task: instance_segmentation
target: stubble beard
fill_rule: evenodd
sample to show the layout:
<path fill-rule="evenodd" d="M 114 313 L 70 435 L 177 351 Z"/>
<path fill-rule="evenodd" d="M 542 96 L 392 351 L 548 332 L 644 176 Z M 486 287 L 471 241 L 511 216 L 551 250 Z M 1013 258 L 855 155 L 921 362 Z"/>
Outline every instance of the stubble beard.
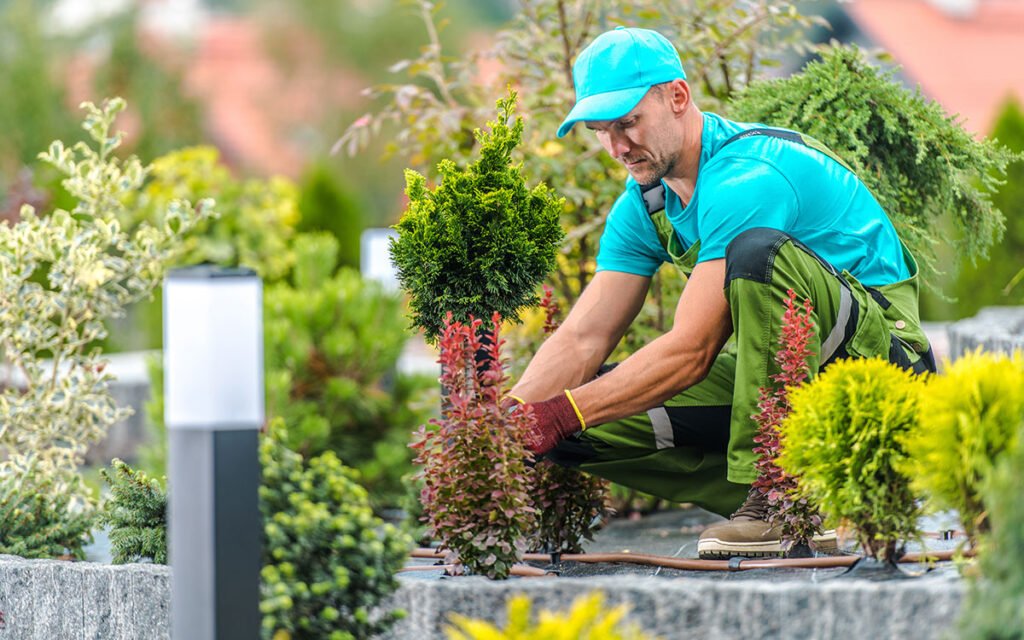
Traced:
<path fill-rule="evenodd" d="M 663 178 L 670 173 L 675 164 L 673 158 L 664 156 L 660 157 L 648 157 L 640 166 L 641 171 L 634 173 L 630 171 L 633 177 L 642 188 L 647 188 L 660 183 Z"/>

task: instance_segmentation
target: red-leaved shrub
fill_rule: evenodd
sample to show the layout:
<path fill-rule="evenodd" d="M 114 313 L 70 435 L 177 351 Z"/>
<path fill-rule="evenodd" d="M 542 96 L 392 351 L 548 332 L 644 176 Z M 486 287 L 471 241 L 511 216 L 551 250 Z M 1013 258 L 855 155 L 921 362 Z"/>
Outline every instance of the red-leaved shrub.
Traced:
<path fill-rule="evenodd" d="M 423 467 L 417 476 L 423 483 L 421 494 L 425 520 L 441 548 L 448 551 L 447 561 L 456 563 L 469 573 L 496 579 L 506 578 L 513 564 L 521 558 L 527 536 L 535 527 L 535 512 L 529 493 L 531 485 L 530 471 L 527 465 L 532 455 L 526 447 L 532 413 L 528 407 L 508 412 L 504 400 L 507 379 L 501 357 L 500 314 L 494 313 L 489 344 L 483 344 L 479 338 L 482 321 L 470 317 L 469 323 L 453 322 L 449 313 L 440 340 L 441 384 L 447 395 L 439 420 L 431 420 L 434 429 L 420 427 L 411 446 L 418 451 L 415 462 Z M 489 363 L 482 368 L 475 356 L 481 348 L 487 351 Z"/>
<path fill-rule="evenodd" d="M 778 427 L 789 413 L 788 389 L 805 383 L 810 374 L 806 359 L 812 354 L 808 345 L 814 334 L 814 325 L 810 315 L 813 309 L 810 300 L 805 300 L 803 306 L 797 305 L 795 293 L 791 288 L 788 292 L 787 308 L 783 316 L 779 350 L 774 355 L 781 372 L 772 376 L 773 387 L 759 389 L 758 413 L 753 417 L 758 426 L 754 451 L 758 456 L 756 467 L 759 475 L 753 486 L 766 495 L 770 522 L 781 522 L 783 539 L 792 543 L 792 547 L 805 544 L 813 547 L 812 537 L 822 532 L 822 519 L 816 508 L 797 493 L 798 479 L 786 473 L 774 463 L 780 452 Z"/>
<path fill-rule="evenodd" d="M 583 540 L 592 540 L 595 527 L 605 513 L 608 490 L 608 482 L 602 478 L 540 459 L 535 465 L 532 476 L 533 488 L 531 493 L 537 514 L 537 524 L 530 538 L 530 550 L 552 553 L 581 553 Z M 560 310 L 549 286 L 544 285 L 544 293 L 540 305 L 545 312 L 544 334 L 552 334 L 560 324 Z"/>

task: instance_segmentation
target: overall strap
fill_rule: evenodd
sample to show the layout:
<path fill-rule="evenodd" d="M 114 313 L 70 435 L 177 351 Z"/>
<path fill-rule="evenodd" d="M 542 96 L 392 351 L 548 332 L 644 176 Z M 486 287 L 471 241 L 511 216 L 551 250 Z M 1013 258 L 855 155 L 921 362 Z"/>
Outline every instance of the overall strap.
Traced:
<path fill-rule="evenodd" d="M 851 167 L 834 152 L 825 145 L 811 136 L 788 130 L 763 127 L 758 127 L 741 132 L 724 141 L 722 148 L 733 142 L 757 135 L 762 135 L 787 140 L 821 152 L 851 172 L 855 173 Z"/>

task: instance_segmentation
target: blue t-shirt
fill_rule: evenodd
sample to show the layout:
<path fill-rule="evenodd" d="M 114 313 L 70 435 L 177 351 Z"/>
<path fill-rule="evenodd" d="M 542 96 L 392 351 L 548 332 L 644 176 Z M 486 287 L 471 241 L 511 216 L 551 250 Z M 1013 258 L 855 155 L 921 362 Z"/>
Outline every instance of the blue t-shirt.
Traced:
<path fill-rule="evenodd" d="M 698 179 L 691 201 L 684 207 L 676 194 L 666 187 L 666 214 L 685 248 L 700 240 L 697 262 L 724 258 L 727 244 L 740 233 L 750 228 L 767 227 L 783 231 L 798 239 L 839 270 L 847 270 L 866 286 L 882 286 L 910 277 L 896 231 L 875 198 L 855 175 L 825 154 L 796 142 L 764 135 L 754 135 L 733 142 L 723 148 L 723 143 L 738 133 L 764 125 L 737 123 L 710 113 L 704 113 Z M 670 257 L 660 243 L 636 182 L 629 177 L 624 193 L 619 197 L 608 216 L 597 259 L 597 270 L 617 271 L 650 277 Z"/>

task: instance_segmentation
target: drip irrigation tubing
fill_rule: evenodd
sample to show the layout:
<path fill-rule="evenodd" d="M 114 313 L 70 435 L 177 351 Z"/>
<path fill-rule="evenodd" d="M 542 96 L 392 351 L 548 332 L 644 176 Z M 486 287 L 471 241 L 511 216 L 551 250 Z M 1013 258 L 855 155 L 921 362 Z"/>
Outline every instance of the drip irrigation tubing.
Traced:
<path fill-rule="evenodd" d="M 851 566 L 864 556 L 854 554 L 805 558 L 751 558 L 737 557 L 727 560 L 707 560 L 632 553 L 585 553 L 581 554 L 560 554 L 561 561 L 591 563 L 626 563 L 694 571 L 733 571 L 775 568 L 843 568 Z M 901 563 L 919 563 L 925 561 L 948 561 L 958 554 L 967 557 L 975 555 L 970 551 L 941 550 L 922 553 L 906 553 L 897 560 Z M 417 558 L 440 559 L 444 554 L 430 548 L 421 548 L 413 551 L 410 556 Z M 551 561 L 551 554 L 539 553 L 526 553 L 522 559 L 529 561 Z M 429 566 L 437 569 L 438 564 Z"/>
<path fill-rule="evenodd" d="M 552 577 L 555 575 L 550 571 L 528 565 L 518 564 L 512 566 L 509 574 L 524 577 Z M 455 566 L 454 564 L 444 564 L 436 565 L 430 565 L 410 566 L 399 569 L 399 573 L 404 572 L 434 570 L 443 570 L 448 571 L 452 570 Z"/>

